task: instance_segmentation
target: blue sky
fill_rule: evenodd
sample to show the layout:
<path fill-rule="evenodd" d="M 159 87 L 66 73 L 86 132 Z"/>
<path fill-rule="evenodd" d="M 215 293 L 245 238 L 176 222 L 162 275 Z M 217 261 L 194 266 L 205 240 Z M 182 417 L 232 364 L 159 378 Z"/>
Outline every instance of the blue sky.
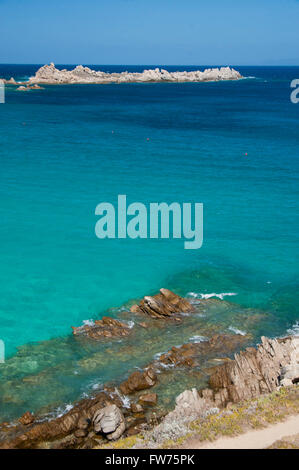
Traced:
<path fill-rule="evenodd" d="M 299 0 L 293 0 L 49 0 L 0 0 L 0 63 L 47 63 L 52 61 L 58 64 L 157 64 L 194 65 L 198 64 L 275 65 L 299 65 Z"/>

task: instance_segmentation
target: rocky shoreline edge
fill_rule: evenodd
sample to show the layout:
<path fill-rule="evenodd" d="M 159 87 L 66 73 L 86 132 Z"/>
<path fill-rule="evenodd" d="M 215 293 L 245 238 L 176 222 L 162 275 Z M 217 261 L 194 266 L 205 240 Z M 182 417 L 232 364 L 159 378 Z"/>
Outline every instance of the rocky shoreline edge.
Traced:
<path fill-rule="evenodd" d="M 168 72 L 167 70 L 158 68 L 145 70 L 141 73 L 135 72 L 108 73 L 101 71 L 96 71 L 81 65 L 76 66 L 73 70 L 64 69 L 60 70 L 56 68 L 54 63 L 42 66 L 33 77 L 30 77 L 28 81 L 23 82 L 17 81 L 13 78 L 2 81 L 8 85 L 18 85 L 20 90 L 40 89 L 42 84 L 52 85 L 67 84 L 110 84 L 133 83 L 166 83 L 205 82 L 229 80 L 238 80 L 243 78 L 241 74 L 233 68 L 227 67 L 205 69 L 204 71 L 197 70 L 188 72 L 184 71 Z"/>
<path fill-rule="evenodd" d="M 218 334 L 197 343 L 187 343 L 161 354 L 145 367 L 132 373 L 116 388 L 107 384 L 102 391 L 92 398 L 84 399 L 74 404 L 73 408 L 64 415 L 49 421 L 44 420 L 27 412 L 15 423 L 0 423 L 0 448 L 95 448 L 117 440 L 148 433 L 159 441 L 163 435 L 176 434 L 175 428 L 183 430 L 186 423 L 218 412 L 244 400 L 254 399 L 283 387 L 293 386 L 299 383 L 299 337 L 288 337 L 280 339 L 270 339 L 263 337 L 257 348 L 249 347 L 234 355 L 234 359 L 226 357 L 243 348 L 249 341 L 248 337 L 236 334 Z M 124 322 L 107 316 L 91 325 L 73 327 L 73 335 L 79 338 L 83 336 L 92 341 L 101 341 L 128 336 L 135 333 L 136 328 L 151 328 L 151 322 L 174 322 L 179 326 L 184 320 L 184 315 L 192 315 L 195 309 L 189 301 L 166 289 L 161 289 L 157 295 L 144 297 L 139 304 L 133 305 L 130 310 L 136 317 L 136 323 L 132 329 Z M 219 354 L 224 355 L 219 364 L 206 370 L 209 377 L 207 387 L 200 390 L 186 390 L 177 397 L 175 409 L 168 414 L 159 412 L 156 407 L 159 398 L 156 393 L 151 393 L 150 389 L 162 380 L 169 367 L 182 368 L 191 374 L 200 360 L 206 356 L 218 358 Z M 129 407 L 124 405 L 124 396 L 129 400 Z"/>

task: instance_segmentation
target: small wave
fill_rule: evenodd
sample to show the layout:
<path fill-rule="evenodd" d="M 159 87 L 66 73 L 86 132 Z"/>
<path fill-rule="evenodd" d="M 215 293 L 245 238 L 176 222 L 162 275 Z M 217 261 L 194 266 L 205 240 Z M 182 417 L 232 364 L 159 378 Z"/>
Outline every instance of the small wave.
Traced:
<path fill-rule="evenodd" d="M 57 408 L 55 412 L 53 413 L 55 414 L 57 418 L 59 418 L 63 416 L 71 410 L 73 409 L 74 405 L 72 404 L 66 404 L 65 407 L 61 407 Z"/>
<path fill-rule="evenodd" d="M 163 351 L 165 352 L 160 352 L 155 354 L 154 356 L 154 360 L 159 360 L 161 356 L 167 352 L 168 351 Z"/>
<path fill-rule="evenodd" d="M 210 293 L 206 294 L 202 293 L 189 292 L 186 296 L 195 299 L 201 299 L 199 300 L 205 299 L 205 300 L 209 299 L 213 297 L 216 297 L 222 300 L 227 296 L 235 296 L 238 294 L 233 292 L 229 293 Z"/>
<path fill-rule="evenodd" d="M 99 383 L 94 383 L 91 388 L 93 389 L 91 390 L 98 390 L 102 388 L 103 386 L 103 384 Z"/>
<path fill-rule="evenodd" d="M 46 414 L 41 417 L 37 418 L 36 421 L 38 423 L 42 423 L 50 421 L 54 419 L 60 418 L 66 414 L 75 407 L 74 406 L 73 404 L 65 404 L 67 405 L 57 407 L 52 411 Z"/>
<path fill-rule="evenodd" d="M 288 329 L 287 332 L 289 335 L 295 336 L 299 336 L 299 321 L 295 321 L 297 322 L 291 327 L 293 328 Z"/>
<path fill-rule="evenodd" d="M 133 328 L 135 324 L 134 321 L 128 321 L 128 324 L 127 322 L 129 329 L 132 329 Z"/>
<path fill-rule="evenodd" d="M 240 335 L 245 336 L 247 333 L 246 332 L 232 326 L 231 325 L 228 329 L 234 333 Z"/>
<path fill-rule="evenodd" d="M 190 341 L 197 344 L 198 343 L 203 342 L 208 340 L 208 338 L 204 336 L 199 335 L 195 335 L 191 337 L 190 336 L 189 341 Z"/>
<path fill-rule="evenodd" d="M 123 406 L 126 408 L 130 408 L 131 402 L 128 396 L 124 395 L 121 394 L 117 388 L 115 388 L 115 392 L 118 396 L 122 402 Z"/>
<path fill-rule="evenodd" d="M 160 368 L 164 369 L 168 370 L 166 369 L 171 369 L 175 367 L 175 364 L 171 364 L 173 363 L 169 364 L 161 363 L 159 365 Z M 158 370 L 156 371 L 160 373 L 160 371 Z"/>
<path fill-rule="evenodd" d="M 95 325 L 94 321 L 90 319 L 86 320 L 83 320 L 83 326 L 91 326 L 91 327 Z"/>

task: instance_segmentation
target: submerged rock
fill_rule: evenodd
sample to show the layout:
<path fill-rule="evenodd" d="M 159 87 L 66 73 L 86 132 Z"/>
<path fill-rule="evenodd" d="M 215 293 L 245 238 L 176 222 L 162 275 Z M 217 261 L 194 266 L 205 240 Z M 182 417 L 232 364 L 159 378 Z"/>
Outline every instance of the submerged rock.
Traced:
<path fill-rule="evenodd" d="M 37 84 L 30 85 L 30 84 L 25 82 L 25 85 L 22 85 L 17 88 L 17 90 L 22 91 L 26 91 L 39 89 L 43 89 L 42 87 Z M 12 84 L 16 84 L 16 82 L 9 82 Z"/>
<path fill-rule="evenodd" d="M 183 366 L 192 367 L 199 365 L 200 359 L 203 356 L 222 354 L 227 354 L 238 349 L 248 341 L 248 337 L 236 334 L 234 335 L 214 335 L 211 339 L 207 339 L 197 343 L 188 343 L 178 347 L 173 347 L 167 352 L 163 354 L 159 357 L 159 362 L 169 366 Z M 221 358 L 221 360 L 227 360 L 222 358 Z"/>
<path fill-rule="evenodd" d="M 142 405 L 150 405 L 148 406 L 156 405 L 157 403 L 158 398 L 156 393 L 149 393 L 147 394 L 141 395 L 139 398 L 139 403 Z"/>
<path fill-rule="evenodd" d="M 122 382 L 119 388 L 121 392 L 125 395 L 135 393 L 133 392 L 144 390 L 150 388 L 156 384 L 157 378 L 156 374 L 152 368 L 148 368 L 143 372 L 137 371 L 132 373 L 126 381 Z"/>
<path fill-rule="evenodd" d="M 137 413 L 141 413 L 143 412 L 143 408 L 141 404 L 137 403 L 132 403 L 130 407 L 132 413 L 137 414 Z"/>

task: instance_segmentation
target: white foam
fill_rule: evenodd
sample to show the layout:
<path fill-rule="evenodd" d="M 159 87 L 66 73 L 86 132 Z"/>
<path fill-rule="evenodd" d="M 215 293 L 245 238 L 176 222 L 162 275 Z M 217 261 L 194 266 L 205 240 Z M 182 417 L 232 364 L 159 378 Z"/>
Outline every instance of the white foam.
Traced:
<path fill-rule="evenodd" d="M 212 297 L 216 297 L 222 300 L 227 296 L 235 296 L 238 294 L 233 292 L 225 293 L 206 293 L 208 294 L 201 293 L 189 292 L 186 297 L 190 297 L 194 299 L 204 299 L 206 300 L 212 298 Z"/>
<path fill-rule="evenodd" d="M 128 321 L 128 324 L 127 322 L 129 329 L 132 329 L 133 328 L 135 324 L 134 321 Z"/>
<path fill-rule="evenodd" d="M 191 337 L 190 336 L 189 341 L 190 341 L 197 344 L 198 343 L 203 342 L 208 340 L 208 338 L 204 336 L 199 335 L 195 335 Z"/>
<path fill-rule="evenodd" d="M 245 331 L 239 329 L 232 326 L 231 325 L 228 329 L 236 334 L 244 336 L 247 334 Z"/>
<path fill-rule="evenodd" d="M 161 363 L 158 365 L 164 369 L 170 369 L 175 367 L 175 364 L 172 363 L 170 364 Z"/>
<path fill-rule="evenodd" d="M 103 384 L 99 383 L 94 383 L 96 384 L 93 384 L 91 388 L 93 389 L 91 390 L 97 390 L 103 387 Z"/>
<path fill-rule="evenodd" d="M 124 395 L 121 394 L 117 388 L 115 388 L 115 392 L 118 396 L 122 402 L 124 407 L 126 408 L 130 408 L 131 402 L 128 396 Z"/>
<path fill-rule="evenodd" d="M 63 407 L 59 407 L 56 411 L 57 415 L 57 418 L 59 418 L 63 416 L 67 413 L 72 409 L 73 409 L 74 405 L 72 404 L 66 404 L 64 408 Z"/>
<path fill-rule="evenodd" d="M 91 327 L 95 325 L 94 321 L 90 319 L 86 320 L 83 320 L 83 326 L 91 326 Z"/>
<path fill-rule="evenodd" d="M 154 360 L 159 360 L 161 356 L 167 352 L 167 351 L 163 352 L 160 352 L 155 354 L 154 356 Z"/>
<path fill-rule="evenodd" d="M 292 328 L 288 329 L 287 332 L 288 334 L 294 336 L 292 335 L 296 336 L 299 335 L 299 321 L 296 321 L 294 325 L 293 324 Z"/>

